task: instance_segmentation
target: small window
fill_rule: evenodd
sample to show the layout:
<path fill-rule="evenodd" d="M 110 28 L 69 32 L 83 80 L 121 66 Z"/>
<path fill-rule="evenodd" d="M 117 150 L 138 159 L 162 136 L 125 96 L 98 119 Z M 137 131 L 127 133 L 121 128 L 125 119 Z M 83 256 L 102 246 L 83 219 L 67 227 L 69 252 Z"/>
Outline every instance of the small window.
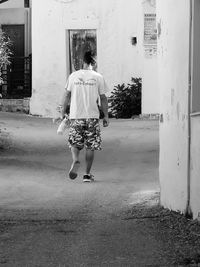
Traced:
<path fill-rule="evenodd" d="M 29 8 L 30 6 L 29 0 L 24 0 L 24 6 L 25 8 Z"/>

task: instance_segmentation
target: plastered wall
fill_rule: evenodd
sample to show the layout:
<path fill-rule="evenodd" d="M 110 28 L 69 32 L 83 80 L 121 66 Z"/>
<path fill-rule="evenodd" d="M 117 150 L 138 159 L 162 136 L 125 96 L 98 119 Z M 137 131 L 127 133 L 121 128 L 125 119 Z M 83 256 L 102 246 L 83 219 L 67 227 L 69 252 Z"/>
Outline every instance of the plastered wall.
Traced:
<path fill-rule="evenodd" d="M 191 191 L 191 208 L 193 213 L 193 217 L 200 219 L 200 178 L 200 140 L 199 136 L 200 130 L 200 89 L 199 91 L 200 79 L 199 71 L 200 63 L 200 56 L 199 52 L 200 42 L 200 32 L 199 28 L 200 20 L 200 0 L 193 0 L 192 5 L 193 14 L 192 19 L 193 17 L 192 30 L 192 43 L 191 48 L 192 56 L 191 54 L 192 64 L 191 68 L 192 72 L 192 92 L 191 96 L 192 102 L 191 100 L 192 105 L 191 110 L 192 110 L 191 119 L 191 156 L 190 173 L 191 187 L 190 185 Z"/>
<path fill-rule="evenodd" d="M 200 130 L 200 115 L 192 117 L 191 126 L 191 205 L 194 219 L 195 218 L 196 218 L 200 219 L 200 193 L 199 195 L 200 189 L 200 166 L 199 162 L 200 158 L 200 140 L 199 136 Z"/>
<path fill-rule="evenodd" d="M 161 191 L 161 204 L 166 207 L 174 210 L 178 210 L 184 212 L 186 208 L 187 196 L 187 160 L 188 152 L 187 148 L 188 140 L 188 86 L 189 82 L 188 78 L 189 62 L 189 29 L 190 9 L 188 0 L 157 0 L 158 29 L 158 85 L 160 93 L 160 111 L 161 115 L 160 130 L 160 167 L 159 167 Z"/>
<path fill-rule="evenodd" d="M 24 0 L 8 0 L 8 1 L 1 4 L 0 7 L 1 8 L 23 8 L 24 6 Z"/>
<path fill-rule="evenodd" d="M 0 24 L 24 24 L 25 22 L 25 12 L 23 8 L 12 8 L 4 9 L 6 8 L 1 9 L 1 4 L 0 7 Z"/>

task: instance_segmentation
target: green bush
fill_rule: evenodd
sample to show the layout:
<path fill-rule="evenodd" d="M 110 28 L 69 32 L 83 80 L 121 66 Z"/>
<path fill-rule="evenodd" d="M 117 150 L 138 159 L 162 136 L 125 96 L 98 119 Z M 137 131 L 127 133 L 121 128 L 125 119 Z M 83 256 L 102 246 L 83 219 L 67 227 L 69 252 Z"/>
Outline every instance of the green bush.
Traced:
<path fill-rule="evenodd" d="M 109 99 L 110 112 L 111 116 L 115 117 L 116 118 L 131 118 L 132 116 L 141 114 L 141 95 L 142 79 L 140 78 L 132 78 L 130 84 L 125 85 L 124 83 L 120 85 L 121 84 L 119 84 L 113 88 L 115 89 L 113 90 Z"/>

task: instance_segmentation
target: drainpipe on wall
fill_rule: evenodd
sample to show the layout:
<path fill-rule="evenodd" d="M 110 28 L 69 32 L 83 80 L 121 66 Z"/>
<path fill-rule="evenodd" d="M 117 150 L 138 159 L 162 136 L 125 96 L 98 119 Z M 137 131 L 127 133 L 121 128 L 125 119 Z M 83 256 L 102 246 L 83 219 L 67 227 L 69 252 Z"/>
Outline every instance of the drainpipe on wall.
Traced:
<path fill-rule="evenodd" d="M 193 55 L 193 51 L 192 47 L 193 43 L 192 37 L 193 37 L 192 31 L 193 21 L 193 0 L 190 0 L 190 16 L 189 35 L 189 75 L 188 94 L 188 133 L 187 152 L 187 201 L 186 205 L 185 216 L 192 219 L 193 216 L 191 208 L 191 173 L 190 169 L 191 167 L 191 106 L 192 78 L 192 69 Z"/>

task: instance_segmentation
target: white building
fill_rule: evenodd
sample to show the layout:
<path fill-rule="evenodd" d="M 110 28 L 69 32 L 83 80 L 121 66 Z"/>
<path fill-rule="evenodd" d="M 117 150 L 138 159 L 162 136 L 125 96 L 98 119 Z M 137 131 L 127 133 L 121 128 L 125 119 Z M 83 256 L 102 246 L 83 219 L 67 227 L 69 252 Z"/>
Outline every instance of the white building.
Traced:
<path fill-rule="evenodd" d="M 80 42 L 86 43 L 88 39 L 96 49 L 98 66 L 98 71 L 103 74 L 111 91 L 116 84 L 129 83 L 132 77 L 142 77 L 143 81 L 142 102 L 142 113 L 146 114 L 159 113 L 159 98 L 156 80 L 156 40 L 151 40 L 151 36 L 155 35 L 155 1 L 149 0 L 126 0 L 126 2 L 119 0 L 54 0 L 34 0 L 32 7 L 32 49 L 33 53 L 32 78 L 32 96 L 30 102 L 30 113 L 49 117 L 54 116 L 56 107 L 59 103 L 67 77 L 74 68 L 74 59 L 81 50 Z M 144 28 L 145 26 L 145 40 L 144 39 Z"/>
<path fill-rule="evenodd" d="M 31 13 L 32 0 L 2 0 L 0 3 L 0 26 L 10 37 L 13 42 L 15 51 L 13 57 L 17 64 L 12 64 L 5 73 L 6 83 L 0 90 L 3 97 L 2 103 L 10 105 L 12 111 L 15 104 L 17 110 L 20 101 L 23 103 L 30 100 L 30 113 L 49 117 L 53 116 L 56 107 L 60 100 L 65 82 L 70 72 L 74 70 L 73 62 L 74 54 L 76 58 L 80 57 L 81 41 L 91 42 L 96 51 L 98 64 L 98 71 L 104 75 L 111 90 L 118 84 L 129 83 L 132 77 L 142 77 L 142 114 L 159 114 L 159 94 L 157 85 L 156 72 L 157 61 L 156 50 L 156 9 L 155 0 L 126 0 L 126 4 L 121 0 L 75 0 L 33 0 L 32 14 Z M 28 57 L 33 53 L 32 78 L 32 84 L 27 82 L 27 77 L 31 78 L 31 65 L 29 60 L 27 69 L 27 63 Z M 78 44 L 78 50 L 74 49 Z M 31 27 L 31 16 L 32 18 L 32 30 Z"/>
<path fill-rule="evenodd" d="M 164 206 L 174 210 L 180 211 L 196 218 L 200 217 L 200 166 L 199 162 L 200 158 L 200 140 L 199 136 L 200 130 L 200 92 L 199 88 L 200 82 L 199 68 L 200 64 L 200 55 L 199 51 L 200 43 L 200 32 L 199 28 L 200 22 L 200 0 L 157 0 L 158 24 L 158 72 L 160 95 L 160 109 L 161 114 L 160 131 L 160 172 L 161 194 L 161 204 Z"/>

